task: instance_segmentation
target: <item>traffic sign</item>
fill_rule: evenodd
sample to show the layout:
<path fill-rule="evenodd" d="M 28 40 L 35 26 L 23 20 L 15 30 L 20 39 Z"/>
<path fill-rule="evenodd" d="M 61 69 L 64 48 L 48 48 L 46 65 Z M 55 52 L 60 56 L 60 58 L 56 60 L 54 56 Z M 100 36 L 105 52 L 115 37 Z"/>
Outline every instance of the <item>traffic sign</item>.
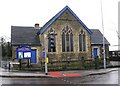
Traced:
<path fill-rule="evenodd" d="M 49 59 L 48 61 L 48 57 L 46 57 L 46 63 L 48 63 Z"/>
<path fill-rule="evenodd" d="M 44 57 L 46 57 L 46 52 L 44 50 L 42 53 L 43 58 Z"/>

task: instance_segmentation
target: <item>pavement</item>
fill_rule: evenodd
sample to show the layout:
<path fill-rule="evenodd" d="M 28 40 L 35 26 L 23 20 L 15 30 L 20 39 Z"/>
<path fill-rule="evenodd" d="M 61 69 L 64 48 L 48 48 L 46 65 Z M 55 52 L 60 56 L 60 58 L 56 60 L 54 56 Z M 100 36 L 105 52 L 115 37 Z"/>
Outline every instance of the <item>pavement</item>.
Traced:
<path fill-rule="evenodd" d="M 104 74 L 114 71 L 118 71 L 118 68 L 108 68 L 104 69 L 90 70 L 77 70 L 63 71 L 49 71 L 47 75 L 43 72 L 33 71 L 35 72 L 31 71 L 17 71 L 13 70 L 15 71 L 11 70 L 9 71 L 8 69 L 4 69 L 0 67 L 0 77 L 8 77 L 15 78 L 13 77 L 22 78 L 30 78 L 28 77 L 33 78 L 38 78 L 42 77 L 46 78 L 57 77 L 77 77 L 84 76 L 97 75 Z"/>

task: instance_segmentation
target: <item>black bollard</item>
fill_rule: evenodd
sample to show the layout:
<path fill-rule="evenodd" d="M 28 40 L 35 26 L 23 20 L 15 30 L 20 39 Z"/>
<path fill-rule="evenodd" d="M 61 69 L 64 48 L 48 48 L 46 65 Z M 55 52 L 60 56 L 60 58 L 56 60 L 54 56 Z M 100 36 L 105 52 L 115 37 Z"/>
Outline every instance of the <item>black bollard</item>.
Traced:
<path fill-rule="evenodd" d="M 30 68 L 29 60 L 28 58 L 28 62 L 27 67 Z"/>
<path fill-rule="evenodd" d="M 11 65 L 9 61 L 9 70 L 10 72 Z"/>
<path fill-rule="evenodd" d="M 21 58 L 19 61 L 20 64 L 19 65 L 19 70 L 21 70 Z"/>

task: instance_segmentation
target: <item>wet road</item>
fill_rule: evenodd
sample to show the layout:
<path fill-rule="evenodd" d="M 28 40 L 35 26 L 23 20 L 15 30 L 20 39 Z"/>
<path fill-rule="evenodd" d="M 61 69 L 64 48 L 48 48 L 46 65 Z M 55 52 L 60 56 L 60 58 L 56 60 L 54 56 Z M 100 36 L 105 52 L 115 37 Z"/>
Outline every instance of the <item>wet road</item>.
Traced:
<path fill-rule="evenodd" d="M 25 84 L 29 84 L 29 86 L 43 86 L 47 84 L 48 84 L 47 86 L 54 86 L 54 85 L 57 86 L 80 86 L 81 84 L 118 84 L 118 71 L 114 71 L 106 74 L 99 75 L 95 75 L 83 77 L 71 77 L 67 78 L 69 77 L 59 78 L 2 78 L 2 81 L 1 81 L 3 85 L 4 86 L 14 86 L 16 85 L 12 85 L 15 84 L 17 85 L 15 86 L 19 86 L 18 84 L 22 84 L 20 86 L 28 86 Z M 113 86 L 113 85 L 106 85 L 109 86 Z M 9 84 L 10 85 L 5 85 L 5 84 Z M 90 86 L 89 85 L 86 85 L 86 86 Z M 94 85 L 90 85 L 91 86 L 92 86 Z M 100 85 L 103 86 L 105 85 Z M 36 84 L 38 85 L 35 85 Z M 114 85 L 115 86 L 117 85 Z"/>
<path fill-rule="evenodd" d="M 115 72 L 111 72 L 107 74 L 98 75 L 94 75 L 85 77 L 79 77 L 77 78 L 73 77 L 71 78 L 67 78 L 67 80 L 75 83 L 75 84 L 79 84 L 83 83 L 88 84 L 118 84 L 118 71 L 113 71 Z"/>

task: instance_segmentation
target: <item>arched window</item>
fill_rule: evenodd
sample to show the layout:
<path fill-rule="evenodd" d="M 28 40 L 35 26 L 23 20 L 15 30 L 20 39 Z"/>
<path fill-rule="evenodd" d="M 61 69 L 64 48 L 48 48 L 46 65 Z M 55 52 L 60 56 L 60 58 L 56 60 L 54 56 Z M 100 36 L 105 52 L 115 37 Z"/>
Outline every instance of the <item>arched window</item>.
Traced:
<path fill-rule="evenodd" d="M 70 47 L 71 51 L 73 51 L 73 35 L 74 34 L 70 33 L 70 45 L 71 49 Z"/>
<path fill-rule="evenodd" d="M 48 52 L 56 52 L 56 34 L 53 28 L 51 28 L 48 32 Z"/>
<path fill-rule="evenodd" d="M 86 51 L 86 37 L 85 33 L 81 28 L 79 35 L 79 51 Z"/>
<path fill-rule="evenodd" d="M 63 31 L 62 36 L 62 52 L 65 52 L 65 33 Z"/>
<path fill-rule="evenodd" d="M 73 50 L 73 36 L 72 29 L 69 27 L 67 26 L 63 28 L 62 33 L 62 52 L 72 52 Z"/>

